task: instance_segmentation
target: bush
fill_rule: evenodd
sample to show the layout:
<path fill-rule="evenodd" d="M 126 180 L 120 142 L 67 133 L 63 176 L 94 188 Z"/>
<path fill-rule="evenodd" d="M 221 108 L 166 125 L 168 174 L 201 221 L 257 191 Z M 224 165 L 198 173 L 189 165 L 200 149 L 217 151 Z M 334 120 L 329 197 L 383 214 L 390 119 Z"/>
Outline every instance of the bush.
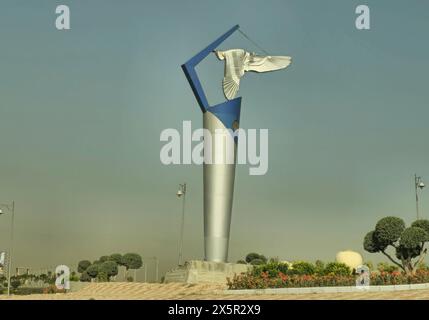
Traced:
<path fill-rule="evenodd" d="M 15 278 L 11 280 L 11 288 L 16 290 L 21 284 L 21 281 L 19 279 Z"/>
<path fill-rule="evenodd" d="M 132 276 L 129 276 L 126 278 L 127 282 L 133 282 L 134 280 Z"/>
<path fill-rule="evenodd" d="M 377 270 L 380 272 L 386 272 L 391 273 L 398 270 L 399 269 L 398 267 L 394 265 L 390 265 L 387 263 L 382 262 L 377 264 Z"/>
<path fill-rule="evenodd" d="M 318 274 L 323 274 L 324 272 L 325 266 L 324 262 L 320 260 L 316 260 L 315 265 L 315 273 Z"/>
<path fill-rule="evenodd" d="M 109 279 L 108 274 L 104 271 L 99 271 L 96 277 L 97 281 L 100 282 L 107 282 Z"/>
<path fill-rule="evenodd" d="M 275 277 L 271 277 L 266 273 L 262 272 L 259 276 L 249 272 L 238 275 L 236 275 L 231 279 L 227 279 L 228 288 L 233 290 L 238 289 L 255 289 L 278 288 L 309 287 L 316 287 L 325 286 L 329 287 L 336 286 L 355 286 L 356 276 L 351 274 L 345 275 L 287 275 L 280 273 Z M 390 273 L 384 272 L 370 274 L 370 285 L 395 285 L 408 284 L 429 283 L 429 271 L 423 270 L 417 270 L 415 275 L 408 275 L 405 273 L 397 271 Z"/>
<path fill-rule="evenodd" d="M 327 264 L 324 270 L 324 274 L 327 275 L 331 275 L 344 276 L 349 275 L 351 274 L 351 270 L 350 267 L 349 267 L 343 263 L 333 262 L 331 262 Z"/>
<path fill-rule="evenodd" d="M 255 276 L 261 276 L 262 273 L 266 273 L 270 277 L 276 277 L 281 273 L 286 274 L 288 271 L 288 266 L 286 263 L 276 262 L 271 262 L 266 264 L 265 264 L 252 268 L 254 269 L 250 272 Z"/>
<path fill-rule="evenodd" d="M 80 281 L 83 282 L 91 282 L 91 278 L 88 274 L 87 272 L 83 272 L 80 278 Z"/>
<path fill-rule="evenodd" d="M 292 264 L 292 267 L 288 270 L 288 274 L 308 275 L 312 275 L 315 273 L 316 269 L 316 267 L 312 264 L 308 262 L 300 261 L 301 262 L 296 262 Z"/>
<path fill-rule="evenodd" d="M 70 275 L 70 279 L 68 280 L 75 282 L 80 281 L 80 278 L 77 274 L 73 273 Z"/>
<path fill-rule="evenodd" d="M 44 288 L 30 287 L 21 287 L 13 291 L 14 294 L 19 295 L 27 295 L 36 294 L 40 294 L 44 293 Z"/>
<path fill-rule="evenodd" d="M 423 262 L 422 262 L 418 264 L 417 268 L 418 270 L 422 270 L 429 271 L 429 269 L 428 265 Z"/>
<path fill-rule="evenodd" d="M 49 287 L 43 289 L 43 293 L 45 294 L 49 294 L 64 293 L 66 292 L 65 289 L 58 289 L 55 285 L 52 285 L 48 286 Z"/>

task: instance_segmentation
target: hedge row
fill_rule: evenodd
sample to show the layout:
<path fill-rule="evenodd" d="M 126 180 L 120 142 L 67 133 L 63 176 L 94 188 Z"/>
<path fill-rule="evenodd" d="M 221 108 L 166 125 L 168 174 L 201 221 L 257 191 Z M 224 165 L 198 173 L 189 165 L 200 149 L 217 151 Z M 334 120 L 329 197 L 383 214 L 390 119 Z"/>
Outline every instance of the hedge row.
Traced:
<path fill-rule="evenodd" d="M 341 286 L 355 286 L 356 280 L 356 275 L 351 274 L 347 275 L 321 275 L 317 274 L 309 275 L 288 275 L 281 272 L 274 276 L 267 272 L 263 272 L 259 275 L 250 272 L 234 276 L 232 279 L 227 279 L 228 288 L 233 290 L 242 289 L 256 289 L 279 288 L 304 287 Z M 429 271 L 425 270 L 417 270 L 415 275 L 407 275 L 398 271 L 390 272 L 371 273 L 370 278 L 370 285 L 393 285 L 408 284 L 429 283 Z"/>

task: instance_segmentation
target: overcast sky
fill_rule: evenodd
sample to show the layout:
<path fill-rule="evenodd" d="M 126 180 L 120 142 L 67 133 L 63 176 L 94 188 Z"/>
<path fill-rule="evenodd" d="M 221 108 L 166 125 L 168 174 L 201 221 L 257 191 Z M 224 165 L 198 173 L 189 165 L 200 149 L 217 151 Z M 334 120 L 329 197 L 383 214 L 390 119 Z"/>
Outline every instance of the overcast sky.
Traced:
<path fill-rule="evenodd" d="M 93 260 L 104 254 L 136 252 L 145 257 L 159 256 L 162 273 L 176 265 L 181 205 L 175 195 L 179 183 L 188 182 L 184 253 L 185 259 L 201 259 L 203 255 L 203 230 L 202 167 L 195 165 L 163 166 L 159 159 L 161 131 L 166 128 L 181 128 L 183 120 L 191 120 L 194 129 L 202 126 L 201 112 L 179 66 L 235 24 L 272 54 L 293 56 L 293 65 L 282 72 L 245 75 L 240 88 L 242 98 L 241 127 L 269 129 L 269 170 L 265 176 L 249 176 L 247 167 L 242 165 L 237 168 L 230 247 L 230 261 L 236 261 L 252 250 L 287 260 L 333 260 L 337 251 L 347 248 L 361 252 L 366 260 L 379 261 L 378 255 L 363 252 L 362 239 L 381 217 L 389 215 L 399 216 L 409 224 L 415 217 L 413 176 L 415 172 L 429 179 L 428 121 L 429 117 L 427 78 L 429 72 L 427 32 L 429 28 L 429 3 L 425 1 L 364 1 L 371 9 L 371 30 L 361 32 L 355 28 L 355 8 L 362 2 L 338 0 L 318 1 L 130 1 L 47 1 L 2 0 L 0 7 L 0 203 L 16 201 L 15 265 L 36 268 L 66 264 L 74 267 L 81 258 Z M 198 69 L 211 105 L 222 101 L 221 83 L 223 64 L 212 55 Z M 70 5 L 71 31 L 55 30 L 55 8 L 59 3 Z M 261 52 L 236 32 L 220 49 L 240 48 Z M 7 249 L 10 229 L 7 215 L 0 217 L 0 248 Z M 429 219 L 429 189 L 422 196 L 422 216 Z"/>

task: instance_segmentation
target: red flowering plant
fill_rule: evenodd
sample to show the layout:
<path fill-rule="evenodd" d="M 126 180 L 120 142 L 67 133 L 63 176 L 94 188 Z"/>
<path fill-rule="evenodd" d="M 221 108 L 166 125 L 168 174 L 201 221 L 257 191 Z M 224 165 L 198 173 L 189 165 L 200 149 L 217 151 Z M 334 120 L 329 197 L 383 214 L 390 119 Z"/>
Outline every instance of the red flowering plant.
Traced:
<path fill-rule="evenodd" d="M 228 279 L 227 284 L 229 289 L 255 289 L 278 288 L 309 287 L 355 286 L 356 282 L 356 275 L 350 273 L 345 275 L 343 270 L 326 274 L 321 273 L 307 274 L 295 274 L 291 272 L 286 273 L 279 271 L 276 274 L 272 268 L 270 272 L 266 271 L 252 271 L 236 275 L 232 279 Z M 370 276 L 370 285 L 395 285 L 406 284 L 429 283 L 429 270 L 425 269 L 421 269 L 416 271 L 413 275 L 398 271 L 386 272 L 372 272 Z"/>

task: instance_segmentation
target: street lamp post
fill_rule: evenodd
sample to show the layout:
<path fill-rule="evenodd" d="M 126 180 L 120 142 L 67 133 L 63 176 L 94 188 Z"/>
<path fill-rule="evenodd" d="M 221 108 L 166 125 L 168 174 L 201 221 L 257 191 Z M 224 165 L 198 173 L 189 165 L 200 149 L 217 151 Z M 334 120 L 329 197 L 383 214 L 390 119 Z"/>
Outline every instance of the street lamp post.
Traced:
<path fill-rule="evenodd" d="M 155 258 L 156 266 L 156 282 L 158 282 L 159 272 L 159 259 L 157 257 L 153 257 Z"/>
<path fill-rule="evenodd" d="M 186 183 L 179 185 L 179 189 L 177 193 L 178 198 L 182 197 L 182 212 L 181 227 L 179 245 L 179 250 L 178 265 L 180 266 L 182 265 L 182 261 L 183 255 L 182 257 L 183 245 L 184 229 L 185 209 L 186 188 Z"/>
<path fill-rule="evenodd" d="M 4 208 L 11 212 L 11 227 L 10 236 L 11 234 L 10 243 L 9 253 L 8 266 L 8 291 L 7 289 L 8 296 L 10 295 L 11 279 L 12 259 L 13 250 L 14 242 L 14 219 L 15 203 L 13 200 L 12 204 L 0 204 L 0 215 L 4 213 L 2 208 Z"/>
<path fill-rule="evenodd" d="M 415 190 L 416 202 L 416 206 L 417 220 L 419 220 L 419 202 L 418 189 L 422 190 L 425 186 L 425 185 L 421 177 L 420 177 L 415 174 Z"/>

